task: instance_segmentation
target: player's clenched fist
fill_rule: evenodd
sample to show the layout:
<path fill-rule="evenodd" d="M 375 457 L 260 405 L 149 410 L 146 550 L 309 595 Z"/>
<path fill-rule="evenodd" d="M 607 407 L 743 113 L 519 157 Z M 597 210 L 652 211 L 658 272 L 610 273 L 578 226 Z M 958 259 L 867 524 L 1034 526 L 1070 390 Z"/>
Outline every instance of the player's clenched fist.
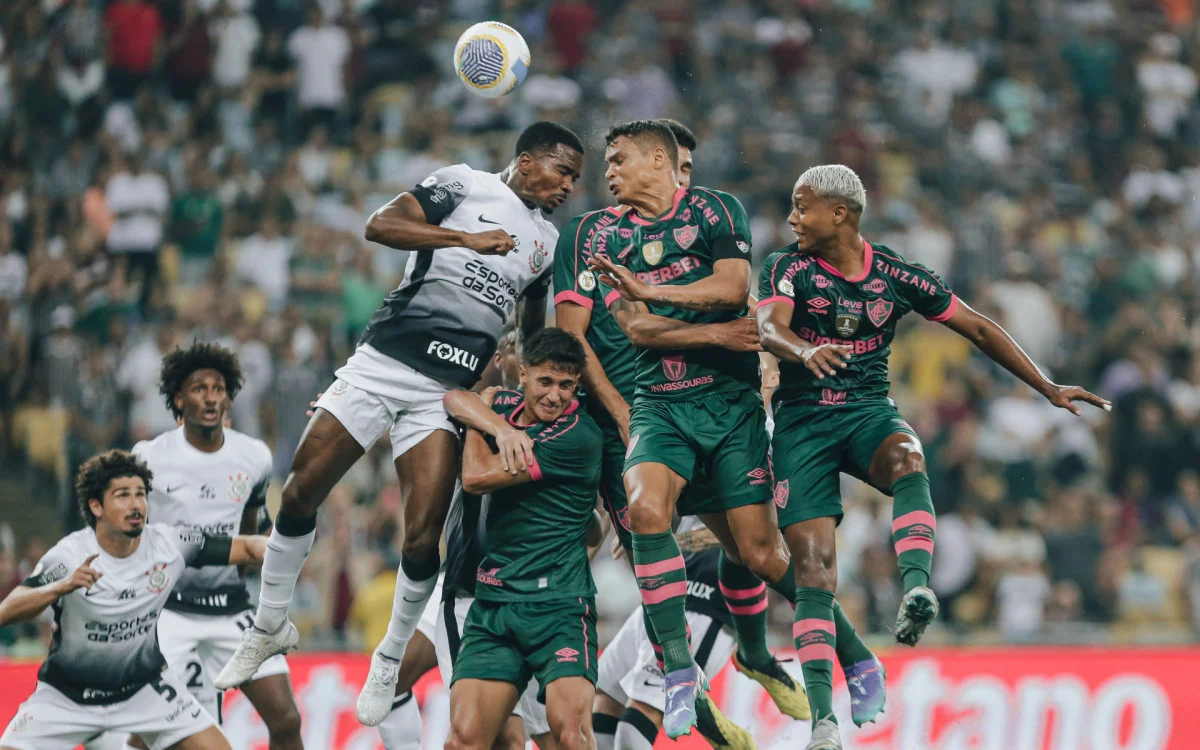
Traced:
<path fill-rule="evenodd" d="M 805 366 L 822 381 L 826 375 L 834 376 L 838 373 L 835 368 L 844 369 L 852 356 L 853 348 L 847 345 L 831 344 L 823 344 L 809 349 L 803 354 Z"/>
<path fill-rule="evenodd" d="M 464 234 L 463 246 L 480 254 L 487 255 L 505 255 L 515 248 L 515 240 L 506 232 L 500 229 L 476 233 Z"/>
<path fill-rule="evenodd" d="M 80 588 L 89 589 L 102 577 L 103 573 L 92 568 L 91 564 L 100 554 L 96 553 L 88 557 L 81 566 L 74 570 L 70 576 L 60 581 L 59 586 L 63 595 L 68 594 Z"/>

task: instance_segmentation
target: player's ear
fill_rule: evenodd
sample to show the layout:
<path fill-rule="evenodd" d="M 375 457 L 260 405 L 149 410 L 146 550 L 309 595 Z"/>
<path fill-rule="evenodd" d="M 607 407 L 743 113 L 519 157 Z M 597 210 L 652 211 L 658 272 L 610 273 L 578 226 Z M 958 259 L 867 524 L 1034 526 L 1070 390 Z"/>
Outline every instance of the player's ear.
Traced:
<path fill-rule="evenodd" d="M 103 512 L 103 505 L 102 500 L 95 498 L 89 498 L 89 509 L 95 518 L 99 518 Z"/>
<path fill-rule="evenodd" d="M 526 367 L 522 363 L 519 367 L 519 384 L 523 387 L 526 381 Z"/>

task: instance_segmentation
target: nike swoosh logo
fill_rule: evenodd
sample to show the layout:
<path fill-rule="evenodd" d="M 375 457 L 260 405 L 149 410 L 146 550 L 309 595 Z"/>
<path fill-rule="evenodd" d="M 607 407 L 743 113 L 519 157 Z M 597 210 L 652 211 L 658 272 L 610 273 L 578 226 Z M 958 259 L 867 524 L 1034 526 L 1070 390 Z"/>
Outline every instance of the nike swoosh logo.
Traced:
<path fill-rule="evenodd" d="M 482 213 L 478 218 L 478 222 L 489 224 L 500 225 L 500 222 L 498 222 L 486 219 Z"/>
<path fill-rule="evenodd" d="M 84 597 L 90 597 L 94 593 L 99 591 L 94 587 L 85 589 Z"/>
<path fill-rule="evenodd" d="M 655 688 L 661 688 L 663 683 L 659 683 L 648 681 L 643 681 L 644 686 Z"/>
<path fill-rule="evenodd" d="M 168 487 L 164 490 L 167 494 L 180 490 L 184 485 L 180 485 L 173 487 Z"/>
<path fill-rule="evenodd" d="M 191 714 L 192 718 L 197 718 L 201 713 L 202 709 L 198 708 L 195 712 Z"/>
<path fill-rule="evenodd" d="M 409 600 L 406 596 L 402 596 L 403 601 L 407 602 L 408 603 L 422 603 L 427 600 L 422 599 L 414 600 Z"/>

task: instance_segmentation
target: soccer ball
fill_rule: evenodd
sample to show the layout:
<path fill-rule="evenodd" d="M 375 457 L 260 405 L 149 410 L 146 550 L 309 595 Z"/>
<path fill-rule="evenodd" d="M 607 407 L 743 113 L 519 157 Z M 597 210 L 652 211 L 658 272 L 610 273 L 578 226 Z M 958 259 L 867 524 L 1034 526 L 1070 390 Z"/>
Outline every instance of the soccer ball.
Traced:
<path fill-rule="evenodd" d="M 507 25 L 497 22 L 482 22 L 469 27 L 459 38 L 455 48 L 454 61 L 458 77 L 471 92 L 486 98 L 497 98 L 513 90 L 525 80 L 530 66 L 530 53 L 527 44 L 519 32 Z"/>

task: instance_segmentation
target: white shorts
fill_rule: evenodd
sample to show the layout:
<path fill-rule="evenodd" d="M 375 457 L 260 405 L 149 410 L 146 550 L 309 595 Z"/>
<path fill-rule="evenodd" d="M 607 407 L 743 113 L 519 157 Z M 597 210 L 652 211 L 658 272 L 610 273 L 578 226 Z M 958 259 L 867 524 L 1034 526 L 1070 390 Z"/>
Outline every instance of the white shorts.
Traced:
<path fill-rule="evenodd" d="M 457 434 L 444 409 L 441 398 L 456 385 L 431 378 L 363 343 L 335 374 L 337 378 L 323 393 L 316 405 L 332 414 L 366 451 L 385 433 L 390 433 L 393 458 L 399 457 L 423 440 L 435 430 L 441 429 Z"/>
<path fill-rule="evenodd" d="M 20 707 L 0 739 L 0 746 L 17 750 L 71 750 L 107 732 L 139 735 L 152 750 L 164 750 L 215 725 L 214 719 L 195 699 L 177 676 L 165 671 L 156 686 L 147 685 L 126 700 L 107 705 L 85 705 L 77 703 L 50 685 L 39 681 L 34 692 Z"/>
<path fill-rule="evenodd" d="M 646 636 L 641 607 L 632 612 L 600 657 L 598 668 L 597 690 L 609 696 L 622 705 L 627 705 L 632 699 L 662 712 L 665 704 L 664 677 L 658 667 L 651 643 Z M 685 615 L 692 634 L 691 649 L 697 663 L 706 674 L 712 676 L 719 672 L 736 648 L 736 637 L 707 615 L 689 611 Z"/>
<path fill-rule="evenodd" d="M 453 617 L 448 617 L 447 605 L 439 603 L 435 645 L 439 670 L 444 684 L 449 688 L 452 676 L 454 663 L 467 616 L 474 598 L 460 597 L 453 601 Z M 536 700 L 539 688 L 537 679 L 531 679 L 520 697 L 514 713 L 522 718 L 526 734 L 528 738 L 549 733 L 550 729 L 545 705 Z"/>
<path fill-rule="evenodd" d="M 241 640 L 243 630 L 252 624 L 253 611 L 248 611 L 230 615 L 204 615 L 163 610 L 158 621 L 158 635 L 160 647 L 170 670 L 212 716 L 220 720 L 218 696 L 213 680 L 231 658 Z M 264 662 L 254 676 L 254 680 L 290 672 L 285 656 L 280 654 L 271 657 Z"/>
<path fill-rule="evenodd" d="M 425 636 L 428 641 L 436 647 L 437 637 L 437 623 L 442 604 L 441 600 L 445 575 L 443 571 L 438 576 L 436 584 L 417 624 L 416 631 Z"/>

